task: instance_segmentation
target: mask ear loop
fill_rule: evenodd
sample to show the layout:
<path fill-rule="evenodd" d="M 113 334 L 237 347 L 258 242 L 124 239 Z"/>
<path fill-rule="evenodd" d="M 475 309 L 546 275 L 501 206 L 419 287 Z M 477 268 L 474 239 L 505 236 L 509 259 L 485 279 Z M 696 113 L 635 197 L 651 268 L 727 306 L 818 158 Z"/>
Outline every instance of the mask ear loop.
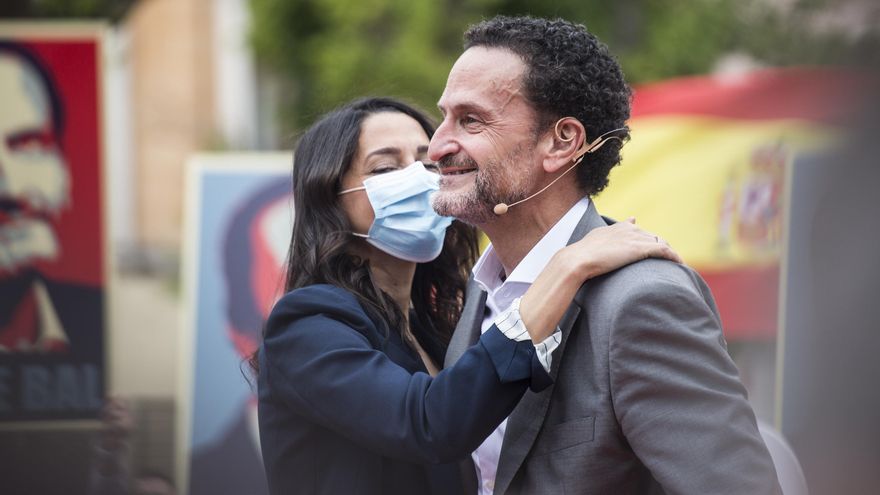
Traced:
<path fill-rule="evenodd" d="M 340 196 L 348 193 L 366 189 L 365 185 L 352 188 L 348 189 L 338 192 L 337 195 Z M 354 232 L 350 232 L 351 235 L 358 237 L 367 239 L 370 236 L 366 234 L 362 234 Z"/>
<path fill-rule="evenodd" d="M 506 213 L 510 207 L 514 206 L 530 199 L 541 193 L 547 189 L 573 169 L 581 162 L 586 154 L 591 153 L 599 149 L 608 141 L 615 138 L 623 144 L 623 139 L 619 136 L 610 136 L 608 135 L 620 131 L 626 132 L 627 128 L 617 128 L 602 134 L 590 143 L 585 143 L 578 151 L 575 157 L 573 164 L 561 174 L 543 188 L 530 196 L 509 205 L 502 203 L 497 204 L 492 211 L 497 215 L 502 215 Z M 554 126 L 554 131 L 557 138 L 564 142 L 571 142 L 574 138 L 574 136 L 566 138 L 559 132 L 559 124 L 562 119 L 559 119 Z"/>
<path fill-rule="evenodd" d="M 352 192 L 354 192 L 360 190 L 364 190 L 367 188 L 364 186 L 358 186 L 360 187 L 356 187 L 344 190 L 337 193 L 338 197 L 339 196 Z"/>

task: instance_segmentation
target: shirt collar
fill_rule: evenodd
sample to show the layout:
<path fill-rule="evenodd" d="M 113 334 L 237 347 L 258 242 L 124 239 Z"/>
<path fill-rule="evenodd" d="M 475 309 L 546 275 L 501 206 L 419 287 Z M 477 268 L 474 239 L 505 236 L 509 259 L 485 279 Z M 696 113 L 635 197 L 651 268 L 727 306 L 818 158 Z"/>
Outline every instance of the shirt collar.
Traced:
<path fill-rule="evenodd" d="M 587 210 L 590 204 L 590 198 L 585 196 L 569 209 L 529 252 L 506 279 L 502 279 L 504 271 L 503 267 L 491 243 L 478 260 L 473 269 L 474 280 L 487 292 L 492 293 L 506 283 L 519 283 L 532 284 L 554 254 L 561 249 L 566 246 L 578 223 Z"/>

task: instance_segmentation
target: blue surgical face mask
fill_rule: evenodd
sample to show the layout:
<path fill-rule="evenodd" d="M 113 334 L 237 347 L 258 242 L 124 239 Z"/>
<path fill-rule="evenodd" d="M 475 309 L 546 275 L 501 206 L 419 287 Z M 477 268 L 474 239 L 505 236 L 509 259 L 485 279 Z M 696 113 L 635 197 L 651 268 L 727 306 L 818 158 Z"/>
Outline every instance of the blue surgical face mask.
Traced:
<path fill-rule="evenodd" d="M 368 243 L 385 252 L 401 259 L 416 262 L 426 262 L 435 259 L 439 254 L 442 248 L 446 230 L 452 221 L 452 217 L 442 217 L 436 214 L 431 205 L 431 197 L 439 188 L 439 175 L 426 170 L 422 162 L 418 161 L 403 169 L 378 175 L 364 180 L 363 186 L 340 191 L 339 195 L 361 190 L 365 190 L 375 215 L 374 220 L 367 234 L 351 233 L 356 236 L 365 238 Z"/>

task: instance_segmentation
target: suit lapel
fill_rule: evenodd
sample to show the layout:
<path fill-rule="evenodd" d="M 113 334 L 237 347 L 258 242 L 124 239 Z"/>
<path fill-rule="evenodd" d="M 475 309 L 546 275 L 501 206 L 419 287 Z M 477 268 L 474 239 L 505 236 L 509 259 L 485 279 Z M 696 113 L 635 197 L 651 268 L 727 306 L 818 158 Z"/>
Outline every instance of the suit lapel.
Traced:
<path fill-rule="evenodd" d="M 567 244 L 569 245 L 583 238 L 588 233 L 595 228 L 607 226 L 616 222 L 612 219 L 600 216 L 597 211 L 592 201 L 591 200 L 587 210 L 581 218 L 578 224 L 574 230 Z"/>
<path fill-rule="evenodd" d="M 520 467 L 536 438 L 541 428 L 555 387 L 552 385 L 538 394 L 529 391 L 525 394 L 508 419 L 496 474 L 494 493 L 499 494 L 505 493 L 514 476 Z M 550 376 L 555 380 L 558 373 L 567 340 L 568 335 L 581 310 L 577 304 L 572 304 L 568 309 L 559 325 L 563 335 L 561 343 L 553 353 Z"/>
<path fill-rule="evenodd" d="M 468 348 L 476 343 L 481 333 L 481 327 L 484 315 L 487 293 L 471 278 L 468 283 L 465 305 L 458 323 L 448 346 L 444 363 L 444 367 L 452 366 Z"/>
<path fill-rule="evenodd" d="M 487 295 L 471 277 L 466 292 L 466 300 L 461 316 L 448 346 L 444 363 L 444 368 L 453 366 L 465 351 L 471 346 L 475 344 L 480 336 Z M 479 484 L 473 463 L 469 457 L 459 462 L 463 492 L 468 495 L 475 495 Z"/>
<path fill-rule="evenodd" d="M 494 493 L 499 494 L 505 493 L 530 450 L 543 424 L 555 386 L 552 385 L 540 393 L 527 392 L 508 419 L 496 474 Z M 550 375 L 555 381 L 564 357 L 564 352 L 570 332 L 583 309 L 576 302 L 582 300 L 585 287 L 581 287 L 573 301 L 560 321 L 559 326 L 562 333 L 562 341 L 553 354 Z M 568 242 L 569 245 L 579 240 L 594 228 L 606 225 L 606 221 L 598 214 L 591 200 L 587 210 L 580 220 Z"/>

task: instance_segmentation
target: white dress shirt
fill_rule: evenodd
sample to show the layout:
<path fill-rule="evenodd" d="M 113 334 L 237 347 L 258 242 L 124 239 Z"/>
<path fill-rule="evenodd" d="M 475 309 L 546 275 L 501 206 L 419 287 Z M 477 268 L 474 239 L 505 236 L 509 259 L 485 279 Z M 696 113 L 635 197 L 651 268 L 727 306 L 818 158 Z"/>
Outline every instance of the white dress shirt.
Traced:
<path fill-rule="evenodd" d="M 514 300 L 521 297 L 535 280 L 556 252 L 565 247 L 579 221 L 589 207 L 590 201 L 589 197 L 584 197 L 573 206 L 544 236 L 529 252 L 508 276 L 504 279 L 504 269 L 492 246 L 488 246 L 473 268 L 474 279 L 487 293 L 486 310 L 482 324 L 482 332 L 486 332 L 497 319 L 501 320 L 503 316 L 502 311 L 510 307 Z M 480 484 L 479 495 L 491 495 L 494 489 L 497 467 L 507 421 L 506 419 L 472 454 Z M 547 355 L 549 364 L 549 356 L 558 344 L 558 332 L 555 343 L 551 343 Z"/>

